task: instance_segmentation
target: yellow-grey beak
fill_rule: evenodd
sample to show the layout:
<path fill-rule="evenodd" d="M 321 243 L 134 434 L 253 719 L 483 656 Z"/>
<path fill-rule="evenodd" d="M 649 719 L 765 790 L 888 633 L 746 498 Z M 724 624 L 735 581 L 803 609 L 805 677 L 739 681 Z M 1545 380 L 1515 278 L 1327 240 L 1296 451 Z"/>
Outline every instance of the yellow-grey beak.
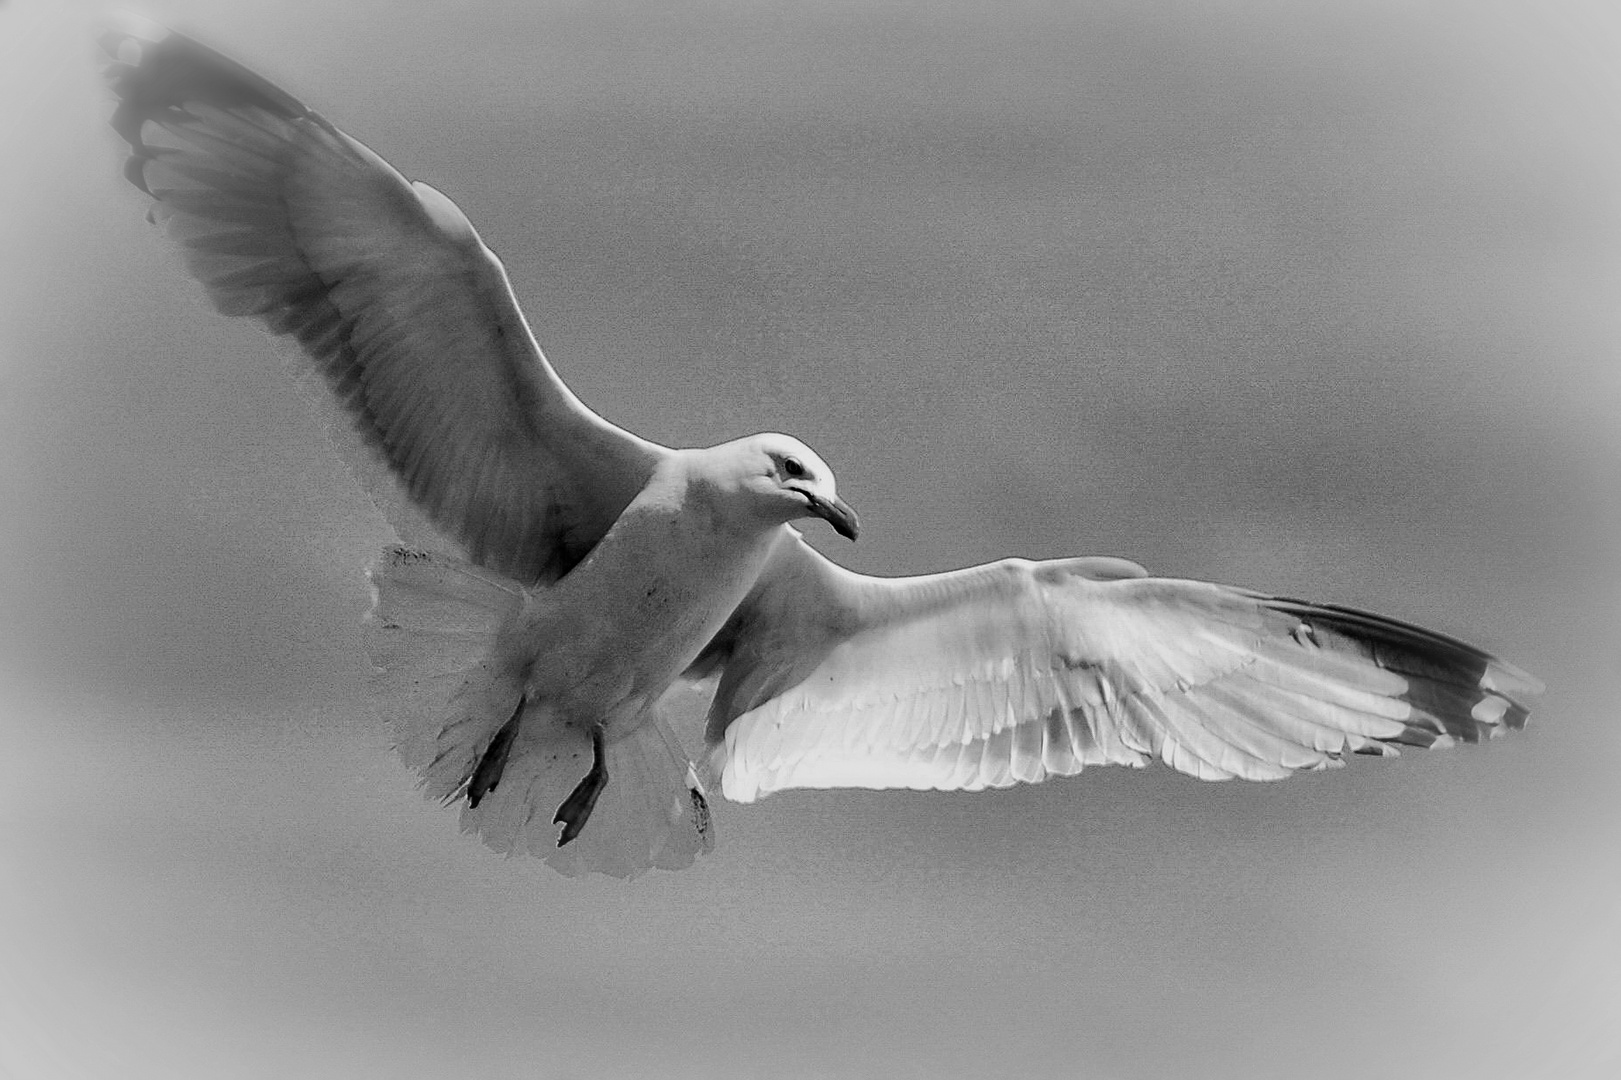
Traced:
<path fill-rule="evenodd" d="M 840 498 L 827 499 L 813 492 L 803 491 L 812 513 L 828 522 L 838 534 L 852 541 L 857 539 L 859 532 L 859 520 L 854 510 Z"/>

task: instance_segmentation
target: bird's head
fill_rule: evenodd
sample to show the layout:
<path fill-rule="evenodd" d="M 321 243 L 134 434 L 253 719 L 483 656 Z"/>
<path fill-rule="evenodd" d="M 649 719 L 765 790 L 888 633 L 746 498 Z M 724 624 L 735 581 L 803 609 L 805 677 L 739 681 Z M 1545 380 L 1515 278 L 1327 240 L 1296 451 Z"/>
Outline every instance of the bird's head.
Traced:
<path fill-rule="evenodd" d="M 754 518 L 775 525 L 814 516 L 825 520 L 841 535 L 853 541 L 858 537 L 859 525 L 856 513 L 837 495 L 834 475 L 824 461 L 802 441 L 783 434 L 770 433 L 753 436 L 714 448 L 727 461 L 726 476 L 743 508 Z"/>

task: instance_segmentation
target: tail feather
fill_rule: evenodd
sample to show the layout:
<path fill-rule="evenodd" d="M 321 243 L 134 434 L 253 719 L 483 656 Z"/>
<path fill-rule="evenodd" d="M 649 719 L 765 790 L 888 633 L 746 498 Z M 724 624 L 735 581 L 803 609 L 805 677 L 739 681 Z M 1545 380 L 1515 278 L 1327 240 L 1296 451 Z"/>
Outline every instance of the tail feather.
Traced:
<path fill-rule="evenodd" d="M 446 801 L 460 794 L 485 748 L 516 708 L 522 693 L 521 679 L 494 664 L 494 647 L 503 624 L 518 612 L 524 596 L 519 585 L 453 557 L 391 545 L 368 570 L 374 602 L 364 624 L 365 642 L 374 666 L 373 695 L 404 764 L 419 774 L 427 794 Z"/>
<path fill-rule="evenodd" d="M 374 693 L 403 762 L 420 776 L 426 794 L 449 803 L 467 796 L 460 824 L 497 852 L 534 854 L 568 876 L 597 872 L 628 879 L 650 868 L 680 869 L 714 847 L 714 835 L 704 791 L 669 725 L 655 709 L 634 729 L 609 733 L 604 752 L 609 779 L 579 837 L 560 848 L 553 814 L 591 766 L 593 752 L 588 727 L 552 716 L 545 702 L 524 702 L 524 682 L 516 668 L 497 661 L 502 630 L 524 603 L 524 589 L 512 581 L 451 556 L 397 546 L 387 548 L 368 571 L 375 600 L 365 623 L 366 644 L 375 668 Z M 510 741 L 490 752 L 498 736 Z"/>

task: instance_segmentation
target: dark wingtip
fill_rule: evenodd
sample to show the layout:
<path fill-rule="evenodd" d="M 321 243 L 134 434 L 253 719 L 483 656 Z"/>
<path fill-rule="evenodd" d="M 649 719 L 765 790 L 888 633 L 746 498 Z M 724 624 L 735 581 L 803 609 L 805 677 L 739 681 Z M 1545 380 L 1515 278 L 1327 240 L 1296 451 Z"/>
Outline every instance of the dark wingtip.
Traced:
<path fill-rule="evenodd" d="M 150 120 L 183 119 L 186 104 L 204 103 L 219 108 L 253 106 L 285 118 L 308 117 L 320 120 L 307 106 L 245 66 L 194 39 L 134 15 L 116 13 L 106 19 L 97 40 L 106 55 L 102 73 L 117 102 L 109 124 L 132 149 L 122 173 L 131 184 L 149 196 L 153 194 L 145 177 L 145 165 L 160 151 L 143 140 L 142 127 Z"/>
<path fill-rule="evenodd" d="M 204 102 L 222 109 L 250 104 L 287 119 L 315 115 L 305 104 L 242 64 L 193 38 L 136 16 L 114 15 L 97 38 L 108 59 L 103 64 L 104 78 L 119 101 L 111 125 L 138 153 L 143 149 L 140 127 L 146 120 L 190 102 Z"/>
<path fill-rule="evenodd" d="M 1528 722 L 1530 711 L 1526 706 L 1510 701 L 1510 705 L 1503 718 L 1503 725 L 1512 730 L 1523 730 Z"/>
<path fill-rule="evenodd" d="M 1360 610 L 1333 605 L 1320 605 L 1284 598 L 1267 599 L 1270 609 L 1298 618 L 1324 646 L 1355 654 L 1407 679 L 1409 687 L 1401 696 L 1414 710 L 1403 733 L 1389 741 L 1421 747 L 1446 746 L 1458 741 L 1476 743 L 1506 730 L 1523 730 L 1531 712 L 1525 699 L 1543 691 L 1540 681 L 1477 647 L 1438 632 Z"/>

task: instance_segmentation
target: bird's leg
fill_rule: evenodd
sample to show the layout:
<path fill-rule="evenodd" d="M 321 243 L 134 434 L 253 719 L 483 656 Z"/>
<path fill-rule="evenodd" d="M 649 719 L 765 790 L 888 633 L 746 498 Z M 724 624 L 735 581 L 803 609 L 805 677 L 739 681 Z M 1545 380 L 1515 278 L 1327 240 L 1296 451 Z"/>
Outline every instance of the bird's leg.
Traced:
<path fill-rule="evenodd" d="M 608 780 L 604 757 L 604 736 L 601 726 L 592 726 L 593 763 L 591 769 L 559 807 L 553 821 L 565 825 L 557 843 L 560 848 L 576 838 L 588 820 L 595 805 Z"/>
<path fill-rule="evenodd" d="M 502 777 L 509 752 L 526 702 L 521 698 L 511 717 L 497 732 L 480 758 L 468 782 L 467 799 L 469 808 L 475 808 L 486 794 L 495 789 Z"/>

